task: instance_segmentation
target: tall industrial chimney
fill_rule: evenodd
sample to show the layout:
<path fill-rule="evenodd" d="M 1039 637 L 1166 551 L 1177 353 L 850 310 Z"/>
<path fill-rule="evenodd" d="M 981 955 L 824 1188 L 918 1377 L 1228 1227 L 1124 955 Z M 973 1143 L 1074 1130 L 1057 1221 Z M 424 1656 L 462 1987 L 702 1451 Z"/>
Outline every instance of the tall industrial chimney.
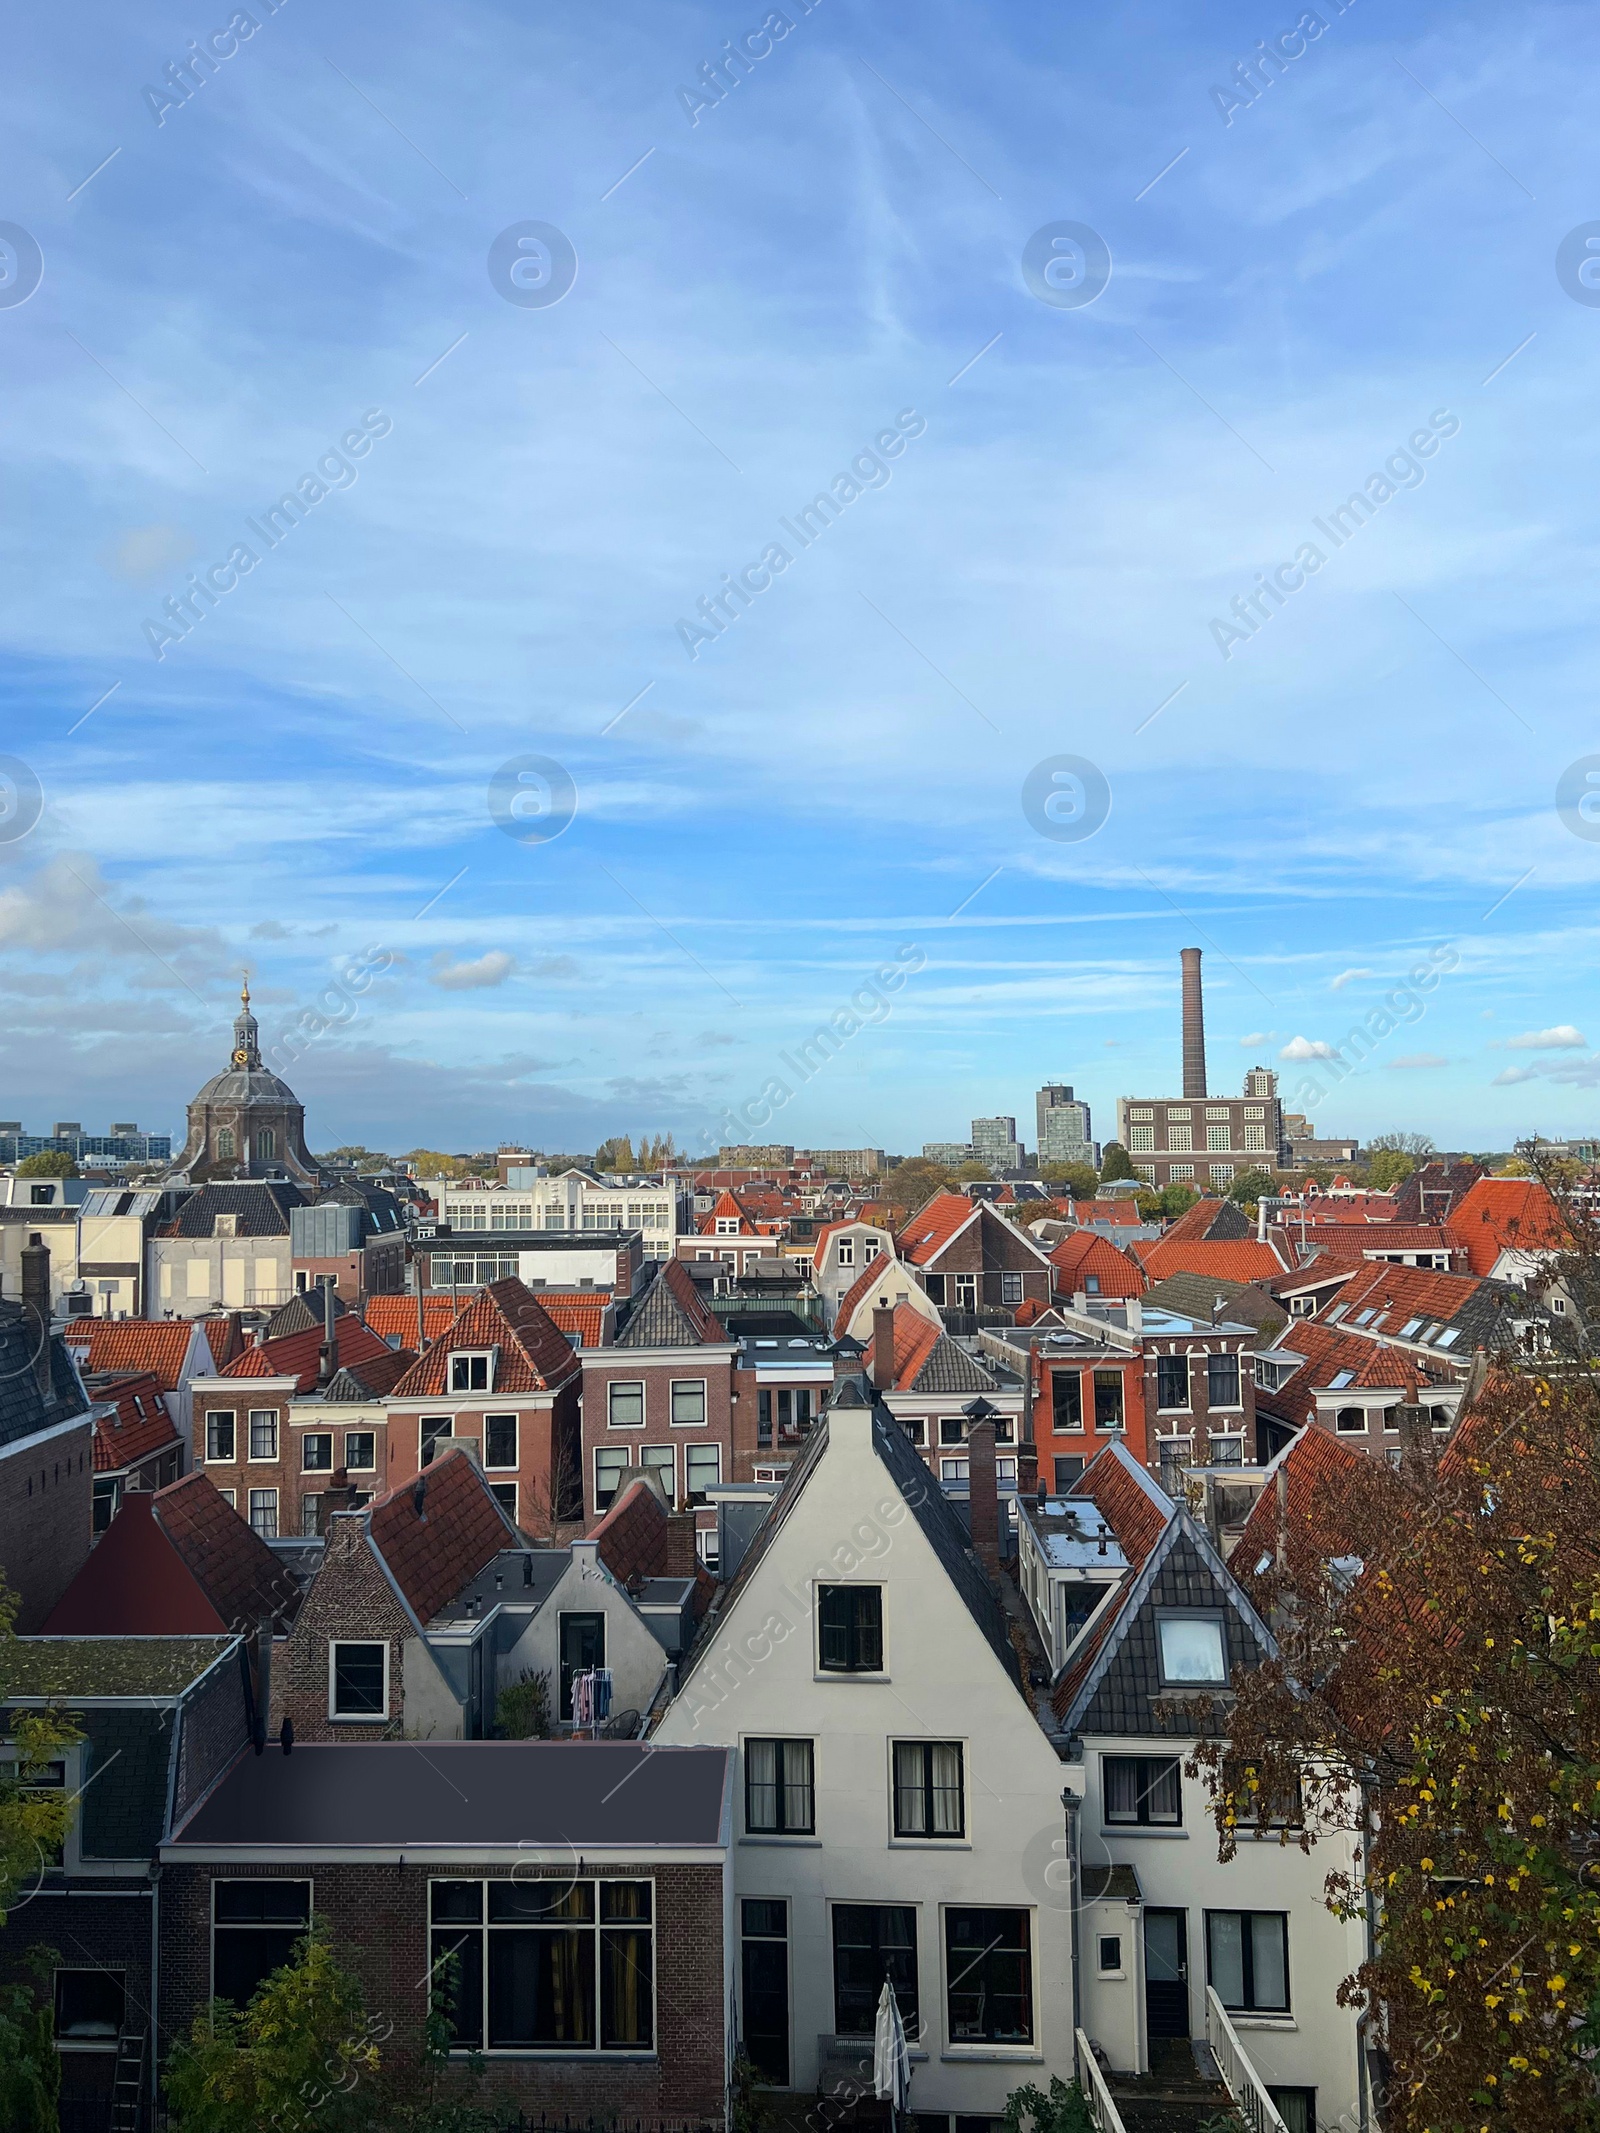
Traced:
<path fill-rule="evenodd" d="M 1182 974 L 1182 1091 L 1184 1098 L 1204 1098 L 1206 1094 L 1206 1061 L 1200 948 L 1184 948 L 1181 952 Z"/>

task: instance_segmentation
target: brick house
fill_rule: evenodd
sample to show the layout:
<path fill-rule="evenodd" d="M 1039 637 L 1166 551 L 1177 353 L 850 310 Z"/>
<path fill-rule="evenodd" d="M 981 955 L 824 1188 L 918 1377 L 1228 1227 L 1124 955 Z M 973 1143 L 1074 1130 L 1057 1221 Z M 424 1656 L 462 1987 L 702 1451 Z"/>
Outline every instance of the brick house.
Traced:
<path fill-rule="evenodd" d="M 69 1350 L 49 1333 L 50 1255 L 36 1232 L 22 1254 L 23 1296 L 21 1303 L 0 1302 L 0 1561 L 20 1601 L 17 1627 L 24 1632 L 37 1629 L 90 1551 L 94 1426 L 89 1402 Z"/>
<path fill-rule="evenodd" d="M 755 1400 L 736 1400 L 735 1361 L 739 1347 L 705 1305 L 685 1263 L 667 1260 L 608 1346 L 582 1352 L 582 1469 L 587 1521 L 591 1524 L 608 1509 L 625 1473 L 636 1467 L 656 1472 L 668 1502 L 688 1509 L 702 1506 L 707 1485 L 751 1478 L 757 1435 Z M 714 1513 L 705 1512 L 702 1522 L 714 1531 Z"/>
<path fill-rule="evenodd" d="M 242 2002 L 314 1919 L 328 1927 L 340 1959 L 360 1978 L 371 2015 L 383 2025 L 382 2060 L 392 2074 L 421 2064 L 423 2032 L 437 1966 L 454 1957 L 453 2058 L 465 2076 L 469 2051 L 483 2053 L 485 2101 L 583 2117 L 724 2121 L 731 2046 L 725 2015 L 732 1987 L 727 1920 L 730 1755 L 721 1748 L 662 1749 L 640 1743 L 436 1742 L 424 1758 L 400 1743 L 298 1745 L 291 1756 L 242 1757 L 161 1849 L 162 2049 L 219 1993 Z"/>
<path fill-rule="evenodd" d="M 319 1194 L 312 1205 L 293 1209 L 290 1218 L 291 1263 L 295 1290 L 303 1292 L 330 1282 L 349 1305 L 368 1295 L 397 1293 L 402 1289 L 407 1250 L 404 1219 L 398 1200 L 386 1189 L 346 1179 Z"/>
<path fill-rule="evenodd" d="M 969 1483 L 967 1444 L 971 1423 L 966 1410 L 980 1399 L 991 1412 L 996 1438 L 996 1483 L 1001 1496 L 1017 1492 L 1026 1373 L 998 1355 L 977 1356 L 906 1303 L 894 1309 L 879 1309 L 861 1366 L 940 1484 L 963 1496 Z"/>
<path fill-rule="evenodd" d="M 451 1323 L 396 1381 L 386 1399 L 388 1442 L 387 1486 L 395 1488 L 422 1471 L 445 1441 L 470 1441 L 498 1500 L 515 1526 L 554 1531 L 582 1517 L 580 1451 L 581 1364 L 568 1336 L 559 1330 L 526 1283 L 514 1277 L 492 1281 L 465 1301 Z"/>
<path fill-rule="evenodd" d="M 1023 1327 L 985 1328 L 978 1336 L 979 1353 L 996 1358 L 1020 1376 L 1023 1389 L 1023 1445 L 1032 1447 L 1037 1482 L 1052 1490 L 1068 1487 L 1107 1443 L 1125 1443 L 1142 1464 L 1147 1455 L 1143 1359 L 1138 1338 L 1120 1325 L 1061 1308 Z M 1025 1470 L 1021 1476 L 1024 1493 L 1032 1486 Z"/>
<path fill-rule="evenodd" d="M 1030 1300 L 1047 1309 L 1055 1291 L 1054 1271 L 1048 1257 L 1027 1232 L 1008 1221 L 984 1201 L 975 1202 L 956 1192 L 936 1195 L 905 1225 L 898 1240 L 899 1256 L 914 1269 L 932 1301 L 946 1311 L 973 1316 L 980 1313 L 998 1319 Z"/>

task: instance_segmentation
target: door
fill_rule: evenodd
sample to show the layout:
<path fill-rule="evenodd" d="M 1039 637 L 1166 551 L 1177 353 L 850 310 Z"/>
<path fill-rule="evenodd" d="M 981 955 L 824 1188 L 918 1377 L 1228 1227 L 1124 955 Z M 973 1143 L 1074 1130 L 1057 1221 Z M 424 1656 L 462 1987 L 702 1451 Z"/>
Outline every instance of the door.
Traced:
<path fill-rule="evenodd" d="M 787 1904 L 783 1899 L 743 1899 L 742 1904 L 742 1992 L 744 2041 L 746 2052 L 767 2083 L 786 2088 L 790 2081 Z"/>
<path fill-rule="evenodd" d="M 1144 1915 L 1147 2032 L 1150 2038 L 1187 2038 L 1190 2034 L 1190 2008 L 1187 1966 L 1187 1914 L 1184 1910 L 1146 1909 Z"/>
<path fill-rule="evenodd" d="M 560 1617 L 560 1718 L 569 1722 L 572 1717 L 572 1680 L 574 1674 L 605 1665 L 605 1616 L 600 1613 L 564 1613 Z"/>

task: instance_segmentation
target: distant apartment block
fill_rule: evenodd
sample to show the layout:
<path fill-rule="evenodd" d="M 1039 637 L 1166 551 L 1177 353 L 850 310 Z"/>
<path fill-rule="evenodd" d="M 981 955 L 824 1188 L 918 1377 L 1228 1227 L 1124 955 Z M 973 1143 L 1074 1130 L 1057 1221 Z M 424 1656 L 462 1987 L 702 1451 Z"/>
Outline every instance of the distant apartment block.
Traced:
<path fill-rule="evenodd" d="M 738 1144 L 719 1147 L 717 1162 L 718 1169 L 748 1169 L 789 1168 L 793 1166 L 796 1152 L 792 1145 L 778 1144 Z"/>
<path fill-rule="evenodd" d="M 167 1162 L 172 1157 L 171 1135 L 144 1132 L 134 1123 L 114 1123 L 105 1135 L 86 1134 L 79 1122 L 56 1122 L 48 1135 L 25 1133 L 21 1121 L 0 1121 L 0 1164 L 15 1163 L 40 1153 L 66 1153 L 82 1167 L 111 1167 L 128 1162 Z"/>
<path fill-rule="evenodd" d="M 978 1118 L 971 1121 L 973 1159 L 985 1163 L 996 1174 L 1019 1170 L 1022 1166 L 1022 1151 L 1018 1140 L 1015 1117 L 998 1116 L 990 1118 Z"/>
<path fill-rule="evenodd" d="M 1075 1099 L 1071 1085 L 1046 1084 L 1036 1093 L 1036 1142 L 1039 1162 L 1081 1163 L 1098 1168 L 1098 1150 L 1093 1140 L 1090 1109 L 1088 1103 Z"/>
<path fill-rule="evenodd" d="M 932 1142 L 923 1144 L 922 1155 L 924 1160 L 947 1167 L 957 1167 L 974 1159 L 974 1149 L 971 1143 Z"/>
<path fill-rule="evenodd" d="M 680 1195 L 677 1181 L 651 1178 L 607 1179 L 573 1167 L 553 1177 L 539 1175 L 531 1169 L 512 1168 L 506 1186 L 438 1186 L 439 1218 L 455 1236 L 465 1232 L 606 1232 L 636 1230 L 642 1234 L 646 1258 L 665 1260 L 673 1256 L 675 1236 L 692 1228 L 686 1197 Z"/>
<path fill-rule="evenodd" d="M 814 1149 L 797 1151 L 797 1159 L 822 1168 L 826 1174 L 853 1177 L 881 1175 L 885 1167 L 885 1151 L 875 1148 L 852 1149 Z"/>

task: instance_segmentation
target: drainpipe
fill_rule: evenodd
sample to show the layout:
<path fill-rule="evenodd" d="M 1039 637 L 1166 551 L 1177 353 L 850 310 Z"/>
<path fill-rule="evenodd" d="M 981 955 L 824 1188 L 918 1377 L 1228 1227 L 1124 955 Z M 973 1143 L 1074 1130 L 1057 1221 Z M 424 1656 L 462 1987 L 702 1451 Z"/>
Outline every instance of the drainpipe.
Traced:
<path fill-rule="evenodd" d="M 1372 1827 L 1371 1793 L 1373 1778 L 1369 1768 L 1359 1779 L 1362 1804 L 1362 1836 L 1364 1892 L 1364 1932 L 1366 1961 L 1370 1964 L 1375 1960 L 1377 1933 L 1375 1892 L 1370 1867 L 1370 1850 Z M 1367 2043 L 1368 2011 L 1364 2008 L 1357 2021 L 1359 2133 L 1369 2133 L 1372 2124 Z"/>
<path fill-rule="evenodd" d="M 1081 2024 L 1081 1984 L 1080 1939 L 1081 1885 L 1078 1819 L 1082 1805 L 1082 1798 L 1070 1787 L 1065 1787 L 1061 1795 L 1065 1816 L 1065 1829 L 1069 1872 L 1072 1974 L 1072 1995 L 1074 2039 Z"/>

